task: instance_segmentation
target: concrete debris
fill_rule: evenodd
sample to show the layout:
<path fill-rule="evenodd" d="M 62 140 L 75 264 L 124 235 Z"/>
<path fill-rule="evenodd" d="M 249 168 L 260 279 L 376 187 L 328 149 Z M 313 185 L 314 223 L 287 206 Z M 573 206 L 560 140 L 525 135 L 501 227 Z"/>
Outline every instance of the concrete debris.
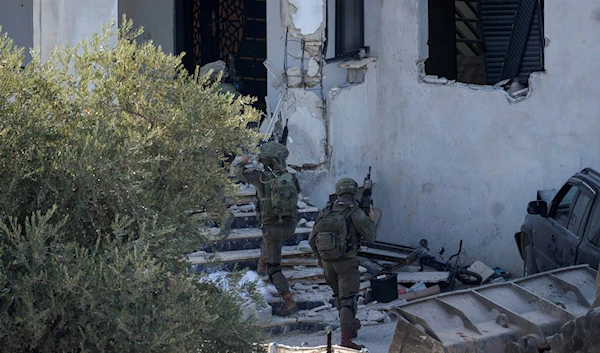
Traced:
<path fill-rule="evenodd" d="M 305 51 L 300 50 L 297 55 L 298 58 L 303 59 L 301 58 L 308 59 L 311 57 L 311 56 L 308 51 L 304 50 Z"/>
<path fill-rule="evenodd" d="M 314 77 L 319 73 L 320 69 L 320 64 L 314 59 L 310 59 L 308 66 L 307 75 L 311 77 Z"/>
<path fill-rule="evenodd" d="M 271 306 L 267 302 L 273 299 L 272 289 L 275 289 L 275 293 L 278 293 L 273 285 L 267 285 L 255 271 L 248 271 L 241 277 L 237 283 L 230 278 L 230 273 L 225 271 L 219 271 L 207 275 L 201 279 L 204 282 L 210 282 L 219 288 L 234 295 L 239 297 L 243 302 L 242 309 L 242 314 L 240 318 L 242 322 L 253 317 L 261 322 L 268 322 L 272 316 L 272 311 Z M 249 284 L 255 284 L 258 291 L 263 298 L 258 299 L 254 298 L 247 290 Z"/>
<path fill-rule="evenodd" d="M 239 193 L 242 195 L 246 195 L 250 194 L 251 195 L 255 195 L 256 193 L 256 188 L 251 184 L 241 184 L 239 187 Z"/>
<path fill-rule="evenodd" d="M 379 311 L 375 310 L 369 310 L 367 316 L 367 320 L 369 321 L 380 322 L 384 321 L 385 317 L 385 315 Z"/>
<path fill-rule="evenodd" d="M 301 251 L 308 253 L 312 253 L 313 252 L 312 249 L 308 243 L 307 239 L 299 243 L 297 247 L 298 250 Z"/>
<path fill-rule="evenodd" d="M 293 289 L 297 291 L 301 291 L 303 290 L 305 291 L 310 288 L 311 290 L 312 288 L 311 286 L 307 286 L 301 283 L 297 283 L 293 285 Z"/>
<path fill-rule="evenodd" d="M 339 64 L 338 67 L 342 68 L 351 69 L 359 69 L 366 68 L 369 64 L 377 61 L 377 57 L 368 57 L 360 60 L 350 60 Z"/>
<path fill-rule="evenodd" d="M 321 75 L 317 74 L 314 76 L 310 76 L 307 74 L 304 79 L 304 83 L 306 87 L 312 88 L 320 84 L 322 80 L 322 79 Z"/>
<path fill-rule="evenodd" d="M 237 206 L 239 205 L 235 205 L 231 207 L 230 208 L 230 212 L 235 213 L 241 213 L 254 212 L 256 211 L 256 207 L 254 203 L 250 203 L 250 204 L 243 205 Z"/>
<path fill-rule="evenodd" d="M 300 209 L 303 209 L 309 206 L 304 202 L 299 200 L 297 203 L 297 207 Z"/>
<path fill-rule="evenodd" d="M 297 227 L 304 227 L 306 225 L 307 221 L 305 218 L 301 218 L 298 222 Z"/>
<path fill-rule="evenodd" d="M 301 68 L 297 66 L 292 66 L 287 69 L 286 73 L 287 77 L 287 83 L 288 87 L 296 88 L 302 86 L 303 76 L 302 68 Z"/>
<path fill-rule="evenodd" d="M 315 221 L 310 221 L 306 223 L 306 227 L 311 228 L 313 228 L 315 223 Z"/>
<path fill-rule="evenodd" d="M 290 154 L 287 160 L 288 165 L 305 169 L 309 167 L 315 167 L 324 163 L 326 154 L 326 141 L 327 137 L 322 99 L 314 92 L 301 89 L 288 89 L 286 97 L 288 99 L 282 103 L 282 109 L 284 116 L 289 117 L 287 122 L 289 131 L 287 144 Z M 305 172 L 299 174 L 303 179 Z"/>
<path fill-rule="evenodd" d="M 305 51 L 312 57 L 321 57 L 322 44 L 324 43 L 320 42 L 306 42 L 305 45 Z"/>
<path fill-rule="evenodd" d="M 446 84 L 449 82 L 447 78 L 440 77 L 431 75 L 426 75 L 423 79 L 425 82 L 429 83 Z"/>
<path fill-rule="evenodd" d="M 221 73 L 222 75 L 221 79 L 229 77 L 226 62 L 219 60 L 214 62 L 208 63 L 200 68 L 199 72 L 201 76 L 205 76 L 210 73 L 209 80 L 216 80 Z"/>
<path fill-rule="evenodd" d="M 589 311 L 586 315 L 580 317 L 575 320 L 570 320 L 561 327 L 561 333 L 554 336 L 550 342 L 551 353 L 579 353 L 598 352 L 600 345 L 600 335 L 598 335 L 598 329 L 600 326 L 600 309 L 594 309 Z"/>
<path fill-rule="evenodd" d="M 476 273 L 480 275 L 482 279 L 482 283 L 486 283 L 495 273 L 495 271 L 484 263 L 480 261 L 476 261 L 466 269 L 470 271 Z"/>
<path fill-rule="evenodd" d="M 254 317 L 258 322 L 263 323 L 269 322 L 272 318 L 272 307 L 265 302 L 263 303 L 251 302 L 244 304 L 242 308 L 242 312 L 241 321 L 245 321 Z"/>

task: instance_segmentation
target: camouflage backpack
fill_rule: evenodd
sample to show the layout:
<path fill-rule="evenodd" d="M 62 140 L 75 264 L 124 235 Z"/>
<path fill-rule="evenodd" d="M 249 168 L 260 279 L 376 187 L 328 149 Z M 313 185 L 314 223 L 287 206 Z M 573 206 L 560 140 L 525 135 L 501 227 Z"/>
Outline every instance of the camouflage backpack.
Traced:
<path fill-rule="evenodd" d="M 264 216 L 277 215 L 281 221 L 284 218 L 297 218 L 297 213 L 298 191 L 292 174 L 288 172 L 285 172 L 280 175 L 274 175 L 272 180 L 265 184 L 266 188 L 266 196 L 270 198 L 269 206 L 265 201 L 264 206 L 270 209 L 263 210 Z"/>
<path fill-rule="evenodd" d="M 354 205 L 341 211 L 334 211 L 330 207 L 326 209 L 321 217 L 317 222 L 316 226 L 316 247 L 321 259 L 329 261 L 336 260 L 348 253 L 352 250 L 352 246 L 348 232 L 350 227 L 351 221 L 350 217 L 353 212 L 358 209 L 358 206 Z"/>

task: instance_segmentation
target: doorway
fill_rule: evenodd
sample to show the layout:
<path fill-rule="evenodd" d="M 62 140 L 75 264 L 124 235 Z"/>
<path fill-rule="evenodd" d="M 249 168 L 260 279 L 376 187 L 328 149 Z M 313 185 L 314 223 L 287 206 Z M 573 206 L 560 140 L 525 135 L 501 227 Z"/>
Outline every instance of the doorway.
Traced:
<path fill-rule="evenodd" d="M 232 83 L 240 93 L 257 97 L 256 107 L 264 110 L 267 91 L 267 71 L 263 64 L 266 59 L 267 51 L 266 34 L 267 30 L 266 13 L 266 0 L 184 0 L 176 2 L 176 53 L 187 52 L 183 62 L 189 72 L 193 72 L 196 66 L 201 66 L 214 61 L 221 60 L 227 64 L 230 71 L 234 73 L 227 78 L 227 82 Z"/>

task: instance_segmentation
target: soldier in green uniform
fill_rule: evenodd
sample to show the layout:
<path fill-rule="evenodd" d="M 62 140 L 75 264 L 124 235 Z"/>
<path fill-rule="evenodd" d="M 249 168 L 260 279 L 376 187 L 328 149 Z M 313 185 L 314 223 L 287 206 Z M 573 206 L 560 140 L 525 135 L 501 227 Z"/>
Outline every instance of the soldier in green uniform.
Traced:
<path fill-rule="evenodd" d="M 298 307 L 294 301 L 289 290 L 289 285 L 281 270 L 282 245 L 284 240 L 293 236 L 296 228 L 298 214 L 297 207 L 298 195 L 301 190 L 297 178 L 287 171 L 286 159 L 290 153 L 284 145 L 274 142 L 269 142 L 261 145 L 258 158 L 264 167 L 263 171 L 248 169 L 244 166 L 251 164 L 249 155 L 241 157 L 240 162 L 235 169 L 237 177 L 243 182 L 254 184 L 257 191 L 259 200 L 258 208 L 262 224 L 262 236 L 261 257 L 266 265 L 266 271 L 271 281 L 284 300 L 284 305 L 277 315 L 288 316 L 298 311 Z"/>
<path fill-rule="evenodd" d="M 357 332 L 360 327 L 360 321 L 355 318 L 357 308 L 356 299 L 359 290 L 360 282 L 359 264 L 357 254 L 361 239 L 368 243 L 372 243 L 376 239 L 375 215 L 371 209 L 368 217 L 360 207 L 355 198 L 358 188 L 357 182 L 350 178 L 343 178 L 336 183 L 336 199 L 322 210 L 317 217 L 315 225 L 309 237 L 309 243 L 317 258 L 317 266 L 324 268 L 326 282 L 332 287 L 336 302 L 336 306 L 339 311 L 341 331 L 341 346 L 356 349 L 364 348 L 364 346 L 356 344 L 351 339 L 357 337 Z"/>

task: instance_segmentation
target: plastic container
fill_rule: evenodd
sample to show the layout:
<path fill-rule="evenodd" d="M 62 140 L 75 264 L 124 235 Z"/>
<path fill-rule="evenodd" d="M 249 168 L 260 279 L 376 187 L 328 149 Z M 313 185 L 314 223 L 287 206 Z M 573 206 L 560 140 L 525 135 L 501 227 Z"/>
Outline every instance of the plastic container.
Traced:
<path fill-rule="evenodd" d="M 387 303 L 397 299 L 398 297 L 398 292 L 397 275 L 394 273 L 381 273 L 371 277 L 370 280 L 372 296 L 372 299 L 378 302 Z"/>

